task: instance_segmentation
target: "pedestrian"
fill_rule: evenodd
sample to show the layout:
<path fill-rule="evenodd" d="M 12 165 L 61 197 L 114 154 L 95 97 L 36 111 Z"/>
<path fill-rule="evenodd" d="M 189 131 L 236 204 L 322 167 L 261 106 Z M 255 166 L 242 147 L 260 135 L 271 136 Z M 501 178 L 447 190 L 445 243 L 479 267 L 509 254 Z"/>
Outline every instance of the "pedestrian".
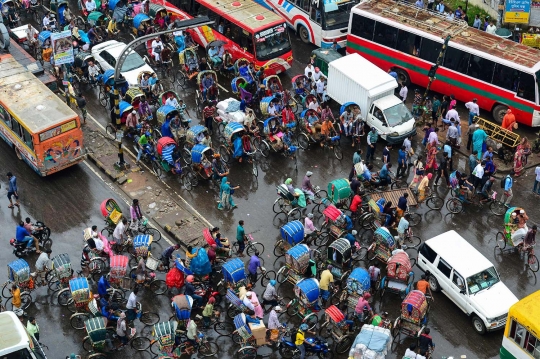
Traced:
<path fill-rule="evenodd" d="M 83 123 L 86 123 L 87 112 L 86 107 L 87 103 L 85 98 L 81 92 L 78 92 L 78 93 L 75 99 L 77 104 L 77 107 L 81 110 L 83 118 Z"/>
<path fill-rule="evenodd" d="M 135 286 L 135 287 L 128 297 L 128 300 L 126 306 L 127 311 L 126 312 L 126 320 L 129 322 L 133 322 L 137 317 L 138 310 L 137 305 L 137 295 L 139 290 L 139 286 Z"/>
<path fill-rule="evenodd" d="M 440 163 L 434 185 L 438 187 L 438 180 L 440 179 L 441 175 L 445 178 L 446 181 L 446 185 L 449 187 L 450 186 L 448 168 L 448 154 L 447 152 L 443 152 L 443 158 Z"/>
<path fill-rule="evenodd" d="M 215 101 L 211 101 L 203 110 L 203 117 L 205 121 L 205 126 L 211 133 L 213 129 L 213 119 L 215 115 L 216 108 L 214 102 Z"/>
<path fill-rule="evenodd" d="M 444 95 L 443 96 L 440 108 L 440 117 L 441 119 L 445 119 L 446 118 L 446 114 L 448 110 L 449 104 L 448 96 Z M 443 125 L 444 127 L 444 124 Z"/>
<path fill-rule="evenodd" d="M 8 172 L 7 175 L 9 183 L 9 187 L 8 191 L 7 196 L 9 200 L 10 204 L 7 208 L 13 208 L 14 205 L 18 207 L 20 207 L 19 200 L 18 189 L 17 185 L 16 178 L 12 173 L 13 172 Z M 16 201 L 13 205 L 12 198 L 14 196 Z"/>
<path fill-rule="evenodd" d="M 509 174 L 504 178 L 504 192 L 501 200 L 506 207 L 510 209 L 510 203 L 513 197 L 512 187 L 513 185 L 513 180 L 512 176 L 514 176 L 514 172 L 512 169 Z"/>
<path fill-rule="evenodd" d="M 397 203 L 396 209 L 397 219 L 400 219 L 404 214 L 407 209 L 408 205 L 407 203 L 409 194 L 406 191 L 398 200 L 398 205 Z"/>
<path fill-rule="evenodd" d="M 511 109 L 509 109 L 507 110 L 502 122 L 501 127 L 506 128 L 510 127 L 511 124 L 515 122 L 516 122 L 515 117 L 516 116 L 512 113 Z"/>
<path fill-rule="evenodd" d="M 434 95 L 433 98 L 434 98 L 432 106 L 431 117 L 432 115 L 432 120 L 436 128 L 438 125 L 438 119 L 440 115 L 441 102 L 439 100 L 437 95 Z"/>
<path fill-rule="evenodd" d="M 428 142 L 428 139 L 431 133 L 434 132 L 433 126 L 431 123 L 427 123 L 425 127 L 424 125 L 423 131 L 425 132 L 423 141 L 422 142 L 423 145 L 426 146 Z"/>
<path fill-rule="evenodd" d="M 406 147 L 402 146 L 400 150 L 398 152 L 398 158 L 397 177 L 401 177 L 406 175 L 405 174 L 407 167 L 407 156 Z"/>
<path fill-rule="evenodd" d="M 392 147 L 392 145 L 387 144 L 384 148 L 382 153 L 383 157 L 383 163 L 387 164 L 388 163 L 390 162 L 390 150 Z"/>
<path fill-rule="evenodd" d="M 435 1 L 436 0 L 428 0 L 428 2 L 427 9 L 429 10 L 433 10 L 434 5 Z"/>
<path fill-rule="evenodd" d="M 268 324 L 267 326 L 270 331 L 270 335 L 269 339 L 271 342 L 275 342 L 278 340 L 279 336 L 279 330 L 283 327 L 279 321 L 278 314 L 279 313 L 281 313 L 282 309 L 279 305 L 276 305 L 271 311 L 268 318 Z"/>
<path fill-rule="evenodd" d="M 368 146 L 367 145 L 366 163 L 370 163 L 370 160 L 373 161 L 376 148 L 376 144 L 378 140 L 378 135 L 377 131 L 375 127 L 372 127 L 370 132 L 369 132 L 367 136 L 367 140 Z"/>
<path fill-rule="evenodd" d="M 425 169 L 422 161 L 423 157 L 422 156 L 418 156 L 416 160 L 414 161 L 413 166 L 415 173 L 414 171 L 414 176 L 412 181 L 410 185 L 408 186 L 412 189 L 415 188 L 421 180 L 424 175 Z"/>
<path fill-rule="evenodd" d="M 396 72 L 394 67 L 392 67 L 388 70 L 388 74 L 390 74 L 394 79 L 398 80 L 398 76 L 397 72 Z"/>
<path fill-rule="evenodd" d="M 443 14 L 445 11 L 445 6 L 443 2 L 444 1 L 440 1 L 436 6 L 436 11 L 440 13 L 441 14 Z"/>
<path fill-rule="evenodd" d="M 406 82 L 401 82 L 401 88 L 399 94 L 399 95 L 404 103 L 406 102 L 408 91 L 408 89 L 405 83 Z"/>
<path fill-rule="evenodd" d="M 213 314 L 214 310 L 215 298 L 211 296 L 208 300 L 207 304 L 206 304 L 202 313 L 203 319 L 203 328 L 207 330 L 210 326 L 211 322 L 211 318 Z"/>
<path fill-rule="evenodd" d="M 521 175 L 521 173 L 524 167 L 524 158 L 525 158 L 523 149 L 519 144 L 514 155 L 513 173 L 514 172 L 516 177 Z"/>
<path fill-rule="evenodd" d="M 478 29 L 479 31 L 482 23 L 478 14 L 476 14 L 475 17 L 472 27 Z"/>
<path fill-rule="evenodd" d="M 31 316 L 28 320 L 26 330 L 27 328 L 28 333 L 34 337 L 37 342 L 40 340 L 39 327 L 35 318 L 36 317 Z"/>
<path fill-rule="evenodd" d="M 117 321 L 116 329 L 116 333 L 121 343 L 119 347 L 117 348 L 121 348 L 127 345 L 129 341 L 127 328 L 126 321 L 126 314 L 123 312 L 121 312 Z"/>
<path fill-rule="evenodd" d="M 241 220 L 238 222 L 236 238 L 238 244 L 238 248 L 237 255 L 241 257 L 244 257 L 243 250 L 244 252 L 245 246 L 245 239 L 246 239 L 244 227 L 244 222 L 245 221 Z"/>
<path fill-rule="evenodd" d="M 25 316 L 26 316 L 26 312 L 21 308 L 22 304 L 21 293 L 20 289 L 17 285 L 16 283 L 13 283 L 10 291 L 12 296 L 12 301 L 13 311 L 18 317 Z"/>
<path fill-rule="evenodd" d="M 401 218 L 398 224 L 397 233 L 398 231 L 398 236 L 399 248 L 402 248 L 405 238 L 405 234 L 407 231 L 410 225 L 410 215 L 408 212 L 406 215 Z"/>
<path fill-rule="evenodd" d="M 495 23 L 495 22 L 493 19 L 488 26 L 487 26 L 485 31 L 490 34 L 495 35 L 496 35 L 497 26 L 496 28 Z"/>
<path fill-rule="evenodd" d="M 438 169 L 436 158 L 437 160 L 437 156 L 438 150 L 437 145 L 429 142 L 426 148 L 426 155 L 425 170 L 428 171 L 432 170 L 434 171 Z"/>
<path fill-rule="evenodd" d="M 473 100 L 466 103 L 465 106 L 469 111 L 469 125 L 470 127 L 473 122 L 474 117 L 479 116 L 479 107 L 477 103 L 477 99 L 475 97 Z"/>
<path fill-rule="evenodd" d="M 368 268 L 368 272 L 370 276 L 370 280 L 371 284 L 370 288 L 376 288 L 376 284 L 379 278 L 380 274 L 379 262 L 378 261 L 374 261 L 372 265 Z"/>
<path fill-rule="evenodd" d="M 252 256 L 251 257 L 248 265 L 248 269 L 251 283 L 254 288 L 257 281 L 257 272 L 259 268 L 262 268 L 259 256 L 260 253 L 256 250 Z"/>
<path fill-rule="evenodd" d="M 486 165 L 486 161 L 481 161 L 483 162 L 478 163 L 472 173 L 473 185 L 476 188 L 480 187 L 481 183 L 482 183 L 482 179 L 484 175 L 484 170 Z"/>
<path fill-rule="evenodd" d="M 359 149 L 358 151 L 357 149 L 353 155 L 353 165 L 355 165 L 360 162 L 361 162 L 362 159 L 361 158 L 362 150 Z"/>
<path fill-rule="evenodd" d="M 438 135 L 439 129 L 438 127 L 435 127 L 433 131 L 433 132 L 430 133 L 428 137 L 428 144 L 430 144 L 436 146 L 438 145 L 439 141 Z"/>
<path fill-rule="evenodd" d="M 472 173 L 476 167 L 478 163 L 477 156 L 477 151 L 475 150 L 469 157 L 469 172 Z"/>
<path fill-rule="evenodd" d="M 540 180 L 540 165 L 538 165 L 535 169 L 535 173 L 536 177 L 534 183 L 533 189 L 533 193 L 540 195 L 540 184 L 539 186 Z"/>
<path fill-rule="evenodd" d="M 480 161 L 483 152 L 484 154 L 485 142 L 488 137 L 486 133 L 482 128 L 478 128 L 473 134 L 472 139 L 472 143 L 473 143 L 472 147 L 477 153 L 477 157 Z"/>
<path fill-rule="evenodd" d="M 473 118 L 472 122 L 469 126 L 468 130 L 467 131 L 467 150 L 470 151 L 471 149 L 472 141 L 472 137 L 474 133 L 479 127 L 479 125 L 475 122 L 477 122 L 476 118 Z"/>
<path fill-rule="evenodd" d="M 405 148 L 405 150 L 407 158 L 408 167 L 410 167 L 413 165 L 411 161 L 413 154 L 414 156 L 414 151 L 412 148 L 412 142 L 411 144 L 412 139 L 412 135 L 404 139 L 403 145 Z"/>
<path fill-rule="evenodd" d="M 456 120 L 455 122 L 453 118 L 450 121 L 450 125 L 448 129 L 446 138 L 449 143 L 452 147 L 457 147 L 458 139 L 458 130 L 456 126 Z"/>
<path fill-rule="evenodd" d="M 425 176 L 424 176 L 418 185 L 418 202 L 423 202 L 426 196 L 426 190 L 429 186 L 429 181 L 432 179 L 433 175 L 432 173 L 429 173 Z"/>

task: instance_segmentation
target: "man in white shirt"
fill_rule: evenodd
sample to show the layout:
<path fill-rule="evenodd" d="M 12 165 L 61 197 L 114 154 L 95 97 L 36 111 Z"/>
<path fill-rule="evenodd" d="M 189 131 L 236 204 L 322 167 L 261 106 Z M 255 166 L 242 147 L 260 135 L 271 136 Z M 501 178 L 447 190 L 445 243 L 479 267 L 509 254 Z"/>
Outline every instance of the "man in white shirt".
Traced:
<path fill-rule="evenodd" d="M 318 102 L 314 99 L 309 103 L 308 108 L 309 109 L 319 112 L 317 111 L 321 110 L 319 109 L 319 105 Z"/>
<path fill-rule="evenodd" d="M 274 116 L 276 116 L 276 110 L 274 102 L 271 102 L 269 107 L 268 110 L 269 115 Z"/>
<path fill-rule="evenodd" d="M 88 64 L 88 74 L 91 80 L 91 81 L 95 82 L 97 77 L 100 73 L 100 69 L 97 64 L 96 65 L 93 61 L 89 61 Z"/>
<path fill-rule="evenodd" d="M 126 236 L 126 231 L 127 219 L 123 218 L 117 225 L 113 233 L 113 239 L 119 243 L 123 243 Z"/>
<path fill-rule="evenodd" d="M 40 281 L 40 282 L 45 283 L 45 277 L 46 271 L 49 267 L 50 259 L 50 255 L 53 251 L 50 249 L 48 249 L 43 252 L 40 255 L 37 260 L 35 265 L 38 277 Z"/>
<path fill-rule="evenodd" d="M 153 55 L 156 62 L 160 62 L 160 56 L 161 52 L 164 48 L 163 44 L 160 38 L 156 36 L 155 40 L 152 41 L 152 46 L 151 44 L 152 50 L 152 55 Z"/>
<path fill-rule="evenodd" d="M 244 298 L 243 297 L 243 302 L 244 306 L 249 309 L 254 311 L 254 309 L 255 309 L 253 304 L 251 301 L 252 296 L 252 292 L 247 292 Z"/>
<path fill-rule="evenodd" d="M 177 100 L 173 94 L 171 93 L 169 98 L 166 100 L 165 105 L 170 106 L 177 108 L 179 105 Z"/>
<path fill-rule="evenodd" d="M 87 0 L 85 4 L 85 7 L 88 13 L 89 13 L 96 10 L 96 4 L 94 0 Z"/>
<path fill-rule="evenodd" d="M 486 31 L 487 33 L 495 35 L 495 33 L 497 29 L 497 28 L 494 23 L 494 21 L 491 21 L 490 25 L 487 26 Z"/>
<path fill-rule="evenodd" d="M 314 69 L 311 63 L 308 63 L 308 64 L 305 69 L 304 73 L 306 77 L 309 77 L 309 73 L 311 73 L 313 76 L 314 70 Z"/>
<path fill-rule="evenodd" d="M 37 41 L 36 35 L 38 35 L 37 31 L 33 28 L 31 24 L 29 22 L 27 29 L 25 30 L 26 38 L 29 44 L 35 44 Z"/>
<path fill-rule="evenodd" d="M 128 300 L 126 306 L 127 311 L 126 312 L 126 318 L 128 322 L 132 322 L 137 316 L 137 296 L 139 289 L 137 285 L 130 294 L 128 298 Z"/>
<path fill-rule="evenodd" d="M 410 346 L 406 351 L 403 358 L 414 359 L 426 359 L 426 357 L 419 354 L 415 351 L 416 349 L 416 344 L 414 343 L 410 345 Z"/>
<path fill-rule="evenodd" d="M 475 168 L 473 172 L 474 179 L 474 183 L 473 184 L 475 188 L 479 187 L 481 183 L 483 175 L 484 175 L 484 169 L 486 164 L 483 160 L 482 162 L 478 164 Z"/>
<path fill-rule="evenodd" d="M 449 143 L 453 146 L 455 146 L 457 145 L 457 141 L 459 134 L 457 127 L 455 125 L 455 121 L 451 121 L 451 123 L 448 129 L 447 136 L 447 140 L 451 142 Z"/>
<path fill-rule="evenodd" d="M 48 28 L 50 23 L 49 17 L 49 13 L 47 13 L 44 17 L 42 21 L 43 25 L 43 27 L 44 27 Z"/>
<path fill-rule="evenodd" d="M 325 83 L 323 79 L 324 79 L 323 77 L 319 77 L 319 78 L 316 83 L 316 91 L 321 100 L 324 92 Z"/>
<path fill-rule="evenodd" d="M 436 7 L 436 11 L 437 11 L 442 14 L 444 13 L 445 7 L 444 3 L 441 1 Z"/>
<path fill-rule="evenodd" d="M 460 121 L 458 112 L 456 111 L 454 107 L 453 107 L 447 112 L 446 117 L 443 121 L 446 124 L 450 124 L 452 118 L 455 122 L 459 122 Z"/>
<path fill-rule="evenodd" d="M 104 243 L 99 236 L 100 235 L 96 235 L 94 238 L 95 246 L 96 244 L 96 249 L 98 252 L 102 252 L 104 248 Z"/>
<path fill-rule="evenodd" d="M 479 107 L 477 104 L 477 100 L 475 97 L 473 100 L 466 103 L 465 106 L 469 111 L 469 126 L 471 126 L 473 118 L 479 115 Z"/>
<path fill-rule="evenodd" d="M 535 168 L 535 174 L 536 176 L 533 189 L 533 193 L 540 195 L 540 165 Z M 537 189 L 538 187 L 538 191 Z"/>
<path fill-rule="evenodd" d="M 417 0 L 415 4 L 417 7 L 422 8 L 424 7 L 424 3 L 423 0 Z"/>
<path fill-rule="evenodd" d="M 312 73 L 312 78 L 313 76 L 314 81 L 318 81 L 321 77 L 324 77 L 322 73 L 318 67 L 315 67 L 315 71 L 316 72 Z"/>
<path fill-rule="evenodd" d="M 411 159 L 414 152 L 412 152 L 412 145 L 411 140 L 412 136 L 410 136 L 404 139 L 403 146 L 405 147 L 405 151 L 407 154 L 407 161 L 410 167 L 412 165 Z"/>
<path fill-rule="evenodd" d="M 405 83 L 401 83 L 401 88 L 399 94 L 399 95 L 402 99 L 403 102 L 406 102 L 407 95 L 408 93 L 408 89 Z"/>

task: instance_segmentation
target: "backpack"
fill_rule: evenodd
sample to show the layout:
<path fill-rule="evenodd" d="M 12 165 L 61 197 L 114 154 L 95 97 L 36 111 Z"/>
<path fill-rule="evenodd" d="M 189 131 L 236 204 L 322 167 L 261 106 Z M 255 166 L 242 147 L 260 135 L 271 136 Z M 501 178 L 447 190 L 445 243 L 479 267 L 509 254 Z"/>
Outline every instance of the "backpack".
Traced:
<path fill-rule="evenodd" d="M 503 177 L 501 180 L 500 184 L 502 189 L 506 189 L 505 188 L 506 179 L 508 178 L 508 174 L 507 176 Z"/>

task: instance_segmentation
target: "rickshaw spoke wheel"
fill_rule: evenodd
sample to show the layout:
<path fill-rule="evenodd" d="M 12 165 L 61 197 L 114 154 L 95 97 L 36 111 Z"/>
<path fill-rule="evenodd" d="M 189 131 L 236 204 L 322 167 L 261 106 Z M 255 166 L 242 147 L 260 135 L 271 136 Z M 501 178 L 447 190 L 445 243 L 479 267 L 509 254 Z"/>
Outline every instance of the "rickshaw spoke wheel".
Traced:
<path fill-rule="evenodd" d="M 282 284 L 283 283 L 287 280 L 290 269 L 287 267 L 283 267 L 283 269 L 278 271 L 277 278 L 278 283 Z"/>
<path fill-rule="evenodd" d="M 524 257 L 526 257 L 526 261 L 527 265 L 531 271 L 535 273 L 538 272 L 539 268 L 538 258 L 533 253 L 529 253 Z"/>
<path fill-rule="evenodd" d="M 314 243 L 317 246 L 321 247 L 326 245 L 329 239 L 329 233 L 326 231 L 321 231 L 319 235 L 315 238 Z"/>
<path fill-rule="evenodd" d="M 437 197 L 430 197 L 426 200 L 426 204 L 430 209 L 435 210 L 440 210 L 444 205 L 444 201 L 442 198 L 435 196 Z"/>
<path fill-rule="evenodd" d="M 153 160 L 155 161 L 152 161 L 152 169 L 154 173 L 158 178 L 161 177 L 162 173 L 161 165 L 157 160 Z"/>
<path fill-rule="evenodd" d="M 275 257 L 280 258 L 278 257 L 284 256 L 285 252 L 284 248 L 282 246 L 284 242 L 281 240 L 277 242 L 276 243 L 273 253 Z"/>
<path fill-rule="evenodd" d="M 245 347 L 240 349 L 235 353 L 235 357 L 238 359 L 255 359 L 257 355 L 257 349 L 254 347 L 248 346 L 250 347 Z"/>
<path fill-rule="evenodd" d="M 293 208 L 287 215 L 288 221 L 299 220 L 301 217 L 301 213 L 299 208 Z"/>
<path fill-rule="evenodd" d="M 290 302 L 287 307 L 287 314 L 291 317 L 296 316 L 294 315 L 298 314 L 298 307 L 297 303 L 293 300 L 291 304 Z"/>
<path fill-rule="evenodd" d="M 422 216 L 420 214 L 412 212 L 409 212 L 410 217 L 409 222 L 411 227 L 417 226 L 421 221 L 422 220 Z"/>
<path fill-rule="evenodd" d="M 70 312 L 75 313 L 77 312 L 77 308 L 73 299 L 74 298 L 70 298 L 67 303 L 67 307 Z"/>
<path fill-rule="evenodd" d="M 342 160 L 343 158 L 343 153 L 340 146 L 341 145 L 335 144 L 333 148 L 333 152 L 335 156 L 338 160 Z"/>
<path fill-rule="evenodd" d="M 294 349 L 287 347 L 282 347 L 284 346 L 280 347 L 279 352 L 283 358 L 289 359 L 294 357 L 295 352 L 294 354 Z"/>
<path fill-rule="evenodd" d="M 377 256 L 375 248 L 376 249 L 375 247 L 371 250 L 368 249 L 368 252 L 366 256 L 368 261 L 373 261 Z"/>
<path fill-rule="evenodd" d="M 456 214 L 460 213 L 463 209 L 463 205 L 461 201 L 459 199 L 455 198 L 451 198 L 446 202 L 446 206 L 449 211 L 454 214 Z"/>
<path fill-rule="evenodd" d="M 143 351 L 149 348 L 151 343 L 149 338 L 139 336 L 139 337 L 134 338 L 131 342 L 131 347 L 136 350 L 139 351 Z"/>
<path fill-rule="evenodd" d="M 150 290 L 156 294 L 159 295 L 163 294 L 167 291 L 167 287 L 165 281 L 161 280 L 154 280 L 150 285 Z"/>
<path fill-rule="evenodd" d="M 230 335 L 235 329 L 234 325 L 229 322 L 216 322 L 214 325 L 214 329 L 218 334 L 223 335 Z"/>
<path fill-rule="evenodd" d="M 390 187 L 392 188 L 390 189 L 395 189 L 402 188 L 403 186 L 403 184 L 401 180 L 397 179 L 396 180 L 392 182 Z"/>
<path fill-rule="evenodd" d="M 319 330 L 319 336 L 323 337 L 324 338 L 329 338 L 332 334 L 331 330 L 329 328 L 328 322 L 326 322 L 322 324 Z"/>
<path fill-rule="evenodd" d="M 265 158 L 269 156 L 270 152 L 270 146 L 266 141 L 262 141 L 260 145 L 260 149 L 261 153 Z"/>
<path fill-rule="evenodd" d="M 192 171 L 191 170 L 188 174 L 192 186 L 195 187 L 199 184 L 199 180 L 197 174 Z"/>
<path fill-rule="evenodd" d="M 261 285 L 264 287 L 266 287 L 270 281 L 271 280 L 275 280 L 277 275 L 276 276 L 276 272 L 273 270 L 271 270 L 264 273 L 261 278 Z"/>
<path fill-rule="evenodd" d="M 495 200 L 490 203 L 490 208 L 491 212 L 497 216 L 501 216 L 505 214 L 506 212 L 506 208 L 502 202 Z"/>
<path fill-rule="evenodd" d="M 71 295 L 68 287 L 59 292 L 57 296 L 58 304 L 62 306 L 67 306 L 70 299 L 71 299 Z"/>
<path fill-rule="evenodd" d="M 418 248 L 422 241 L 421 241 L 420 237 L 416 236 L 410 236 L 405 240 L 405 244 L 410 248 Z"/>
<path fill-rule="evenodd" d="M 153 242 L 159 242 L 161 238 L 161 234 L 159 230 L 158 230 L 154 228 L 148 227 L 144 230 L 144 234 L 151 235 L 153 238 Z"/>
<path fill-rule="evenodd" d="M 309 140 L 306 134 L 302 133 L 297 137 L 298 145 L 299 147 L 304 150 L 308 149 L 309 145 Z"/>
<path fill-rule="evenodd" d="M 343 338 L 336 344 L 336 348 L 335 349 L 338 354 L 342 354 L 347 352 L 350 348 L 352 344 L 353 341 L 351 337 L 349 336 L 347 336 Z"/>
<path fill-rule="evenodd" d="M 274 213 L 281 213 L 284 202 L 282 198 L 278 198 L 274 203 L 272 208 Z"/>
<path fill-rule="evenodd" d="M 234 319 L 235 316 L 241 313 L 241 310 L 234 306 L 230 306 L 227 311 L 227 315 L 230 319 Z"/>
<path fill-rule="evenodd" d="M 238 333 L 234 333 L 230 336 L 232 337 L 232 341 L 236 344 L 242 344 L 243 340 L 243 339 Z"/>
<path fill-rule="evenodd" d="M 306 321 L 306 324 L 309 326 L 310 330 L 311 330 L 317 326 L 319 319 L 316 313 L 314 313 L 314 314 L 308 317 Z"/>
<path fill-rule="evenodd" d="M 157 313 L 151 312 L 143 312 L 141 316 L 140 321 L 144 324 L 148 326 L 150 326 L 158 323 L 160 319 L 160 317 Z"/>
<path fill-rule="evenodd" d="M 368 251 L 368 247 L 364 246 L 361 247 L 356 249 L 357 250 L 353 253 L 352 257 L 354 261 L 360 261 L 366 258 Z"/>
<path fill-rule="evenodd" d="M 204 357 L 211 356 L 215 355 L 220 350 L 217 344 L 218 343 L 205 341 L 204 343 L 200 345 L 198 350 L 198 354 Z"/>
<path fill-rule="evenodd" d="M 191 153 L 188 149 L 184 148 L 181 153 L 182 157 L 186 163 L 187 164 L 191 164 L 192 160 L 191 157 Z"/>
<path fill-rule="evenodd" d="M 262 243 L 256 242 L 249 246 L 245 246 L 247 247 L 246 250 L 247 254 L 251 256 L 257 251 L 261 254 L 261 256 L 264 251 L 264 246 Z"/>
<path fill-rule="evenodd" d="M 89 353 L 93 351 L 92 343 L 91 342 L 89 336 L 86 336 L 83 340 L 82 346 L 83 344 L 83 348 L 86 352 L 90 352 Z"/>
<path fill-rule="evenodd" d="M 84 313 L 78 313 L 76 314 L 71 316 L 70 321 L 71 326 L 75 329 L 77 330 L 81 330 L 85 328 L 84 322 L 91 317 L 88 314 Z"/>
<path fill-rule="evenodd" d="M 496 245 L 499 249 L 503 250 L 506 246 L 506 242 L 504 233 L 500 231 L 499 231 L 496 236 Z"/>
<path fill-rule="evenodd" d="M 55 276 L 48 281 L 48 289 L 54 293 L 60 290 L 62 287 L 60 280 Z"/>

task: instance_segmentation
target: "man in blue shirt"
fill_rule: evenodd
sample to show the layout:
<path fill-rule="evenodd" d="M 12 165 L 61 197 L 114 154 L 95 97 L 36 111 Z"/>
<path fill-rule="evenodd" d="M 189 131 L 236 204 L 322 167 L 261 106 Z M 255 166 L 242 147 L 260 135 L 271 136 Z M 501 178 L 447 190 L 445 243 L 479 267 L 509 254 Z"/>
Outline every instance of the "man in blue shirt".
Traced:
<path fill-rule="evenodd" d="M 256 251 L 255 251 L 253 256 L 251 256 L 248 266 L 248 270 L 250 275 L 250 280 L 253 287 L 255 287 L 255 283 L 257 282 L 257 274 L 258 268 L 262 268 L 261 267 L 260 259 L 258 257 L 260 252 Z"/>
<path fill-rule="evenodd" d="M 213 79 L 211 74 L 209 72 L 206 77 L 202 80 L 203 90 L 202 89 L 204 101 L 205 100 L 206 102 L 207 96 L 207 92 L 214 83 L 214 79 Z"/>
<path fill-rule="evenodd" d="M 512 169 L 511 172 L 506 176 L 505 181 L 504 191 L 503 198 L 506 197 L 506 198 L 503 202 L 506 207 L 509 208 L 511 207 L 510 204 L 511 199 L 512 200 L 513 196 L 512 189 L 513 183 L 513 179 L 512 177 L 515 173 Z"/>
<path fill-rule="evenodd" d="M 98 295 L 99 293 L 100 297 L 104 297 L 107 293 L 107 289 L 111 287 L 105 276 L 101 276 L 98 282 L 97 286 L 98 290 Z"/>
<path fill-rule="evenodd" d="M 9 200 L 10 204 L 7 208 L 13 208 L 14 205 L 12 201 L 12 197 L 15 197 L 16 201 L 15 206 L 19 207 L 20 206 L 19 201 L 18 190 L 16 181 L 16 177 L 10 172 L 8 172 L 7 175 L 9 183 L 9 187 L 8 191 L 7 196 Z"/>
<path fill-rule="evenodd" d="M 41 253 L 39 250 L 39 245 L 37 239 L 33 236 L 28 231 L 24 226 L 24 222 L 22 220 L 16 228 L 16 242 L 19 243 L 27 243 L 27 249 L 29 249 L 35 241 L 36 245 L 36 253 Z"/>
<path fill-rule="evenodd" d="M 400 218 L 401 218 L 407 209 L 407 199 L 409 195 L 406 192 L 399 198 L 396 210 L 399 219 Z"/>
<path fill-rule="evenodd" d="M 379 178 L 381 186 L 382 185 L 387 185 L 391 183 L 391 179 L 389 175 L 389 170 L 392 166 L 392 164 L 391 163 L 388 163 L 384 164 L 379 173 Z"/>
<path fill-rule="evenodd" d="M 398 80 L 398 76 L 397 73 L 393 67 L 389 69 L 388 72 L 389 74 L 397 80 Z"/>
<path fill-rule="evenodd" d="M 194 301 L 194 305 L 195 304 L 200 307 L 203 305 L 202 300 L 203 298 L 199 295 L 195 294 L 195 288 L 193 284 L 194 282 L 194 276 L 192 275 L 188 275 L 186 279 L 186 282 L 184 288 L 184 294 L 192 297 Z"/>
<path fill-rule="evenodd" d="M 245 248 L 245 237 L 244 222 L 243 220 L 240 220 L 237 229 L 236 239 L 238 243 L 238 250 L 237 255 L 241 257 L 245 256 L 244 255 L 243 252 Z"/>
<path fill-rule="evenodd" d="M 170 126 L 171 119 L 171 115 L 167 115 L 167 117 L 161 127 L 161 134 L 163 137 L 167 137 L 174 138 Z"/>
<path fill-rule="evenodd" d="M 407 163 L 406 165 L 407 159 L 407 154 L 405 146 L 402 146 L 400 150 L 398 152 L 398 163 L 397 176 L 400 177 L 404 176 L 407 168 Z"/>
<path fill-rule="evenodd" d="M 345 237 L 345 239 L 346 239 L 350 242 L 351 248 L 355 248 L 356 238 L 357 232 L 356 230 L 352 230 L 351 233 L 347 233 Z"/>

